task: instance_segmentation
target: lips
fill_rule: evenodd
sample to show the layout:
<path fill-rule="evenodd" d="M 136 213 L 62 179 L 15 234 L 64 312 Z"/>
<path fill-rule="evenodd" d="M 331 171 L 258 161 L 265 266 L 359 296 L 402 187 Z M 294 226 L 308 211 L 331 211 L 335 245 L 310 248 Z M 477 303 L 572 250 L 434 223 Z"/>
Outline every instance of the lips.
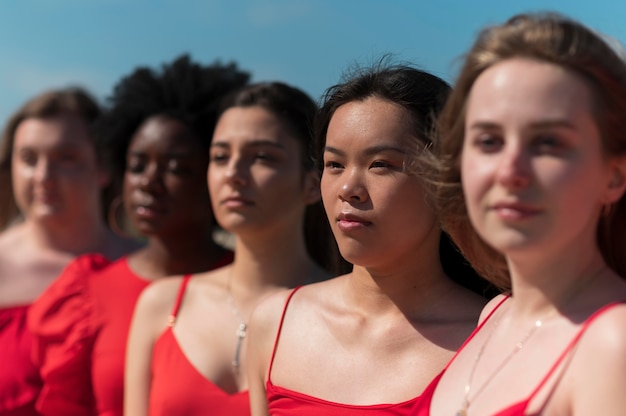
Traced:
<path fill-rule="evenodd" d="M 349 213 L 341 213 L 337 218 L 337 224 L 340 230 L 345 231 L 350 231 L 362 229 L 372 225 L 372 222 L 365 219 L 365 218 Z"/>
<path fill-rule="evenodd" d="M 231 196 L 226 198 L 225 198 L 220 201 L 220 205 L 230 208 L 235 208 L 249 206 L 255 205 L 254 204 L 253 200 L 239 196 Z"/>
<path fill-rule="evenodd" d="M 500 218 L 507 220 L 523 220 L 538 215 L 541 211 L 540 209 L 532 205 L 518 202 L 499 202 L 491 205 L 491 210 L 495 212 Z"/>

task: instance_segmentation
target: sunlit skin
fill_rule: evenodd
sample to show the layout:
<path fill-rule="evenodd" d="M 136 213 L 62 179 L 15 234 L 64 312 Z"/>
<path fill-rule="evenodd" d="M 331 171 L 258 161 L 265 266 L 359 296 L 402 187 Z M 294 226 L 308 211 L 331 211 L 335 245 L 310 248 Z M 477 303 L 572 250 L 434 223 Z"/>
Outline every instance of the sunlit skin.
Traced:
<path fill-rule="evenodd" d="M 215 384 L 216 388 L 233 397 L 246 393 L 249 385 L 246 375 L 248 347 L 245 341 L 241 346 L 238 368 L 233 368 L 234 355 L 239 341 L 237 330 L 242 322 L 248 322 L 252 311 L 261 299 L 282 289 L 330 277 L 309 257 L 304 239 L 303 225 L 306 206 L 319 200 L 319 181 L 317 172 L 304 172 L 301 160 L 301 140 L 292 135 L 285 121 L 259 106 L 230 108 L 220 116 L 212 139 L 209 168 L 206 175 L 216 218 L 222 227 L 233 234 L 236 244 L 235 258 L 232 264 L 212 271 L 194 274 L 185 292 L 184 306 L 177 317 L 173 332 L 186 358 L 202 377 Z M 139 301 L 129 342 L 125 407 L 128 414 L 147 415 L 151 378 L 151 355 L 154 344 L 164 331 L 181 282 L 180 277 L 157 281 L 145 291 Z"/>
<path fill-rule="evenodd" d="M 350 102 L 338 108 L 329 124 L 324 155 L 324 167 L 321 184 L 324 205 L 333 231 L 343 256 L 352 263 L 383 270 L 392 267 L 398 258 L 402 258 L 439 234 L 432 208 L 426 202 L 420 177 L 405 169 L 405 163 L 412 153 L 418 151 L 407 110 L 393 103 L 376 98 L 369 98 L 363 101 Z M 412 226 L 410 234 L 404 231 Z"/>
<path fill-rule="evenodd" d="M 470 218 L 481 236 L 501 252 L 514 256 L 519 252 L 531 250 L 544 255 L 553 250 L 562 250 L 562 246 L 571 240 L 592 242 L 601 206 L 607 201 L 606 186 L 611 180 L 612 170 L 603 157 L 599 132 L 591 111 L 591 99 L 589 89 L 584 80 L 555 65 L 530 61 L 513 60 L 490 68 L 478 79 L 469 98 L 462 162 L 462 176 Z"/>
<path fill-rule="evenodd" d="M 206 187 L 206 170 L 209 156 L 188 128 L 181 122 L 165 116 L 155 116 L 146 120 L 133 136 L 127 152 L 126 171 L 124 181 L 124 199 L 127 212 L 133 224 L 142 235 L 156 235 L 179 234 L 191 229 L 197 230 L 199 226 L 209 228 L 212 221 L 209 197 Z"/>
<path fill-rule="evenodd" d="M 94 187 L 94 183 L 104 186 L 108 181 L 108 176 L 100 167 L 85 123 L 74 115 L 64 115 L 50 118 L 35 118 L 27 119 L 18 125 L 15 133 L 14 150 L 12 157 L 12 184 L 17 204 L 22 214 L 36 221 L 45 221 L 62 224 L 76 218 L 82 218 L 86 215 L 97 215 L 100 191 L 101 187 Z"/>
<path fill-rule="evenodd" d="M 554 64 L 515 57 L 496 64 L 484 71 L 475 82 L 468 98 L 461 166 L 463 189 L 470 218 L 475 229 L 485 241 L 506 256 L 512 283 L 512 295 L 454 360 L 438 384 L 431 407 L 431 415 L 455 414 L 463 402 L 468 382 L 480 348 L 485 348 L 471 381 L 470 397 L 470 415 L 494 414 L 529 397 L 580 328 L 581 323 L 602 306 L 626 298 L 625 282 L 606 266 L 596 242 L 596 229 L 602 205 L 618 201 L 624 190 L 625 162 L 605 155 L 593 107 L 594 101 L 589 83 L 578 75 Z M 566 414 L 608 414 L 624 404 L 616 406 L 615 398 L 623 395 L 615 390 L 623 387 L 625 362 L 621 359 L 626 341 L 622 335 L 626 309 L 617 306 L 593 324 L 581 339 L 563 371 L 559 370 L 539 391 L 528 407 L 527 414 L 557 415 Z M 502 300 L 499 296 L 484 309 L 482 319 Z M 606 403 L 608 407 L 597 413 L 599 402 Z M 536 320 L 542 321 L 542 326 L 532 333 Z"/>
<path fill-rule="evenodd" d="M 319 200 L 319 182 L 313 173 L 304 174 L 300 157 L 300 145 L 297 139 L 290 136 L 289 131 L 275 115 L 259 106 L 230 108 L 221 115 L 215 130 L 210 153 L 210 163 L 208 173 L 208 180 L 215 216 L 222 227 L 233 233 L 275 232 L 275 228 L 292 228 L 294 224 L 301 223 L 306 205 Z M 266 225 L 273 224 L 271 228 Z"/>

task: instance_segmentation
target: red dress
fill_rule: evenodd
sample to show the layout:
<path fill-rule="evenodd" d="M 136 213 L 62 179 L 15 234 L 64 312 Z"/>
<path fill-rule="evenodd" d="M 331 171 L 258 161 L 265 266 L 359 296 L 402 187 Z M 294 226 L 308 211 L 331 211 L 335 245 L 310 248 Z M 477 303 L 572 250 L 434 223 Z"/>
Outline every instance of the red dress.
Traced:
<path fill-rule="evenodd" d="M 271 381 L 271 371 L 287 307 L 291 298 L 299 288 L 295 288 L 290 294 L 286 302 L 278 329 L 269 367 L 266 385 L 266 392 L 269 414 L 273 416 L 286 416 L 290 415 L 309 416 L 357 416 L 361 415 L 374 416 L 407 416 L 415 414 L 416 409 L 420 402 L 421 396 L 399 403 L 367 405 L 354 405 L 332 402 L 274 385 Z"/>
<path fill-rule="evenodd" d="M 38 416 L 34 404 L 42 385 L 37 369 L 33 364 L 30 357 L 32 340 L 32 336 L 26 325 L 26 317 L 30 305 L 22 305 L 0 309 L 0 359 L 2 363 L 0 373 L 0 416 Z"/>
<path fill-rule="evenodd" d="M 544 376 L 535 387 L 529 396 L 518 402 L 508 406 L 491 416 L 524 416 L 529 405 L 557 369 L 570 354 L 586 331 L 595 320 L 604 313 L 620 303 L 612 303 L 604 306 L 599 309 L 587 318 L 573 338 L 548 370 Z M 471 339 L 479 332 L 487 321 L 508 297 L 505 297 L 489 314 L 467 339 L 443 370 L 430 384 L 423 392 L 423 399 L 414 413 L 417 416 L 429 416 L 432 401 L 437 386 L 441 378 L 446 370 Z"/>
<path fill-rule="evenodd" d="M 154 344 L 151 369 L 152 373 L 152 379 L 149 402 L 149 416 L 194 415 L 233 416 L 250 416 L 249 396 L 247 391 L 231 394 L 227 393 L 198 371 L 187 358 L 178 343 L 172 330 L 190 276 L 185 276 L 182 282 L 170 319 L 171 324 L 161 335 Z"/>
<path fill-rule="evenodd" d="M 72 262 L 46 292 L 33 304 L 29 313 L 28 324 L 35 337 L 33 355 L 35 363 L 39 365 L 44 385 L 37 403 L 37 409 L 45 416 L 78 416 L 87 415 L 110 416 L 123 416 L 123 380 L 125 351 L 130 324 L 135 304 L 141 292 L 150 282 L 139 277 L 129 268 L 127 256 L 112 263 L 99 254 L 83 255 Z M 219 265 L 226 264 L 232 260 L 232 252 Z"/>

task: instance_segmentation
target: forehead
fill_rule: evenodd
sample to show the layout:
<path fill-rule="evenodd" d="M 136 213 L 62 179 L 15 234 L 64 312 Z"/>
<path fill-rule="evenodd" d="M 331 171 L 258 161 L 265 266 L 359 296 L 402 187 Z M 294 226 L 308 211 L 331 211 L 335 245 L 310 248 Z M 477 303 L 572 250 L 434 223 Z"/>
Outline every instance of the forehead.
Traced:
<path fill-rule="evenodd" d="M 514 58 L 499 63 L 487 69 L 478 77 L 471 90 L 468 101 L 467 115 L 468 119 L 483 118 L 493 118 L 513 115 L 520 119 L 549 119 L 574 118 L 582 113 L 592 113 L 591 91 L 585 79 L 573 72 L 555 64 L 522 58 Z"/>
<path fill-rule="evenodd" d="M 405 146 L 419 142 L 413 129 L 413 119 L 409 111 L 400 105 L 387 100 L 375 97 L 370 97 L 361 101 L 354 101 L 344 104 L 337 108 L 330 121 L 327 132 L 326 144 L 330 145 L 339 142 L 346 144 L 368 146 L 375 143 L 388 142 L 397 145 Z"/>
<path fill-rule="evenodd" d="M 60 115 L 58 116 L 43 118 L 28 118 L 21 122 L 17 127 L 14 137 L 14 148 L 17 149 L 27 148 L 44 150 L 65 149 L 92 149 L 94 146 L 89 134 L 87 126 L 79 117 L 72 115 Z"/>
<path fill-rule="evenodd" d="M 259 106 L 253 106 L 249 107 L 233 107 L 225 111 L 220 117 L 215 129 L 212 142 L 214 146 L 245 146 L 254 145 L 260 143 L 274 144 L 287 149 L 299 147 L 299 140 L 293 137 L 286 122 L 267 109 Z"/>
<path fill-rule="evenodd" d="M 142 123 L 132 137 L 129 147 L 129 152 L 161 152 L 166 153 L 177 150 L 180 151 L 195 151 L 202 148 L 200 141 L 186 125 L 180 121 L 172 118 L 161 116 L 155 116 L 149 118 Z"/>

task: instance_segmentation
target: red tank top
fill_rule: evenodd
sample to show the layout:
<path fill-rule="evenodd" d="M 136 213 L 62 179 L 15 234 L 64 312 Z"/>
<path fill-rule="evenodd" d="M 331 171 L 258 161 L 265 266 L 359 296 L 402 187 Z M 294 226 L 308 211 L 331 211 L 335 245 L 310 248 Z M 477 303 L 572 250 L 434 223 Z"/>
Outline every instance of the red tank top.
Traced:
<path fill-rule="evenodd" d="M 271 371 L 287 307 L 293 295 L 300 287 L 296 287 L 289 295 L 284 307 L 274 345 L 268 372 L 266 387 L 269 414 L 273 416 L 285 416 L 289 415 L 308 416 L 356 416 L 366 414 L 370 416 L 406 416 L 415 414 L 416 408 L 421 396 L 409 400 L 401 403 L 368 405 L 354 405 L 338 403 L 325 400 L 274 385 L 271 381 Z"/>
<path fill-rule="evenodd" d="M 171 324 L 154 344 L 151 369 L 152 375 L 149 403 L 149 412 L 150 416 L 179 415 L 246 416 L 250 415 L 249 400 L 247 391 L 231 394 L 227 393 L 198 371 L 187 358 L 177 342 L 172 330 L 183 299 L 185 290 L 191 276 L 187 275 L 183 279 L 170 319 Z"/>
<path fill-rule="evenodd" d="M 575 346 L 589 326 L 603 313 L 611 308 L 622 303 L 615 302 L 604 306 L 592 314 L 583 324 L 572 340 L 568 344 L 551 367 L 528 397 L 495 413 L 491 416 L 525 416 L 527 407 Z M 478 327 L 472 333 L 456 353 L 444 369 L 430 384 L 424 391 L 422 395 L 423 399 L 416 410 L 415 416 L 429 416 L 431 403 L 437 386 L 441 378 L 447 369 L 459 353 L 463 350 L 465 346 L 485 324 L 489 320 L 493 314 L 508 298 L 508 296 L 498 303 Z"/>

